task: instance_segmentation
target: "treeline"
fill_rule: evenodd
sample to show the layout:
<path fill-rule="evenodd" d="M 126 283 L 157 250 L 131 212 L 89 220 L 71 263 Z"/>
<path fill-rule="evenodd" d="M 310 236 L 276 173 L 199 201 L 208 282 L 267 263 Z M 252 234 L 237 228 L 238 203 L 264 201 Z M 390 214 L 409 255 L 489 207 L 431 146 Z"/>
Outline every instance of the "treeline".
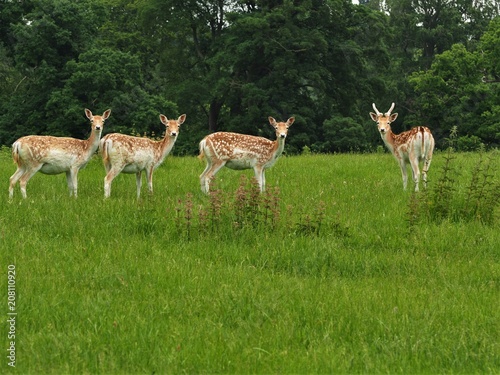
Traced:
<path fill-rule="evenodd" d="M 431 127 L 440 148 L 453 128 L 458 130 L 458 148 L 472 150 L 481 146 L 498 147 L 500 142 L 500 6 L 496 0 L 372 0 L 355 5 L 349 0 L 75 0 L 0 0 L 0 144 L 9 146 L 18 137 L 29 134 L 48 134 L 83 138 L 89 135 L 83 109 L 88 108 L 97 113 L 112 107 L 113 114 L 103 131 L 160 136 L 164 128 L 157 118 L 160 112 L 173 119 L 186 112 L 188 117 L 173 153 L 190 154 L 197 152 L 197 142 L 210 131 L 225 130 L 272 137 L 272 129 L 265 123 L 268 115 L 282 120 L 294 115 L 296 119 L 287 142 L 287 152 L 294 153 L 306 149 L 316 152 L 370 151 L 382 144 L 376 129 L 368 114 L 374 101 L 380 110 L 387 110 L 393 101 L 400 116 L 393 127 L 397 133 L 418 124 Z"/>

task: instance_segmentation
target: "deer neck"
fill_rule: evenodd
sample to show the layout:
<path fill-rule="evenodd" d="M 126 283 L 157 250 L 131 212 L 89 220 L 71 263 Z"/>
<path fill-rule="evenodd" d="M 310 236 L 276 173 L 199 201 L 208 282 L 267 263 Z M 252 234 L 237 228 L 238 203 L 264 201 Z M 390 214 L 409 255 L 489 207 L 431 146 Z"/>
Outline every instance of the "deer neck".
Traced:
<path fill-rule="evenodd" d="M 177 137 L 172 137 L 166 134 L 164 138 L 161 141 L 155 142 L 155 159 L 156 161 L 161 163 L 170 152 L 173 147 Z"/>
<path fill-rule="evenodd" d="M 287 138 L 282 138 L 278 136 L 276 140 L 276 141 L 273 142 L 274 144 L 272 155 L 273 155 L 273 159 L 277 159 L 283 153 L 285 144 L 285 139 Z"/>
<path fill-rule="evenodd" d="M 101 138 L 102 130 L 97 131 L 93 128 L 90 135 L 90 137 L 86 140 L 82 142 L 85 142 L 85 148 L 87 152 L 91 155 L 95 153 L 99 146 L 99 143 Z"/>
<path fill-rule="evenodd" d="M 387 148 L 394 154 L 395 150 L 395 136 L 392 130 L 388 130 L 388 131 L 382 134 L 381 132 L 381 137 L 383 140 Z"/>

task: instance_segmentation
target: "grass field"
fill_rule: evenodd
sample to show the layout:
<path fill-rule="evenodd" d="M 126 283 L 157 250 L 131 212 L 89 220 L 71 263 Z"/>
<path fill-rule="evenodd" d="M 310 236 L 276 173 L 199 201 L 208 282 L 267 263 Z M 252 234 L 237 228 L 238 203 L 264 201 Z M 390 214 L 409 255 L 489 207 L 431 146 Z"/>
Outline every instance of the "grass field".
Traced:
<path fill-rule="evenodd" d="M 407 224 L 411 192 L 403 192 L 398 164 L 390 154 L 284 156 L 267 174 L 269 208 L 253 207 L 251 199 L 236 197 L 241 175 L 251 177 L 251 172 L 219 171 L 215 184 L 223 192 L 218 206 L 200 192 L 198 176 L 205 166 L 193 157 L 169 157 L 154 175 L 155 194 L 149 197 L 143 184 L 143 199 L 136 200 L 135 177 L 121 174 L 114 180 L 110 199 L 103 200 L 104 170 L 97 156 L 79 174 L 79 199 L 69 199 L 65 176 L 34 175 L 27 187 L 28 199 L 23 201 L 17 186 L 12 203 L 8 199 L 8 178 L 16 170 L 6 149 L 0 153 L 0 180 L 4 189 L 0 197 L 0 274 L 2 363 L 0 373 L 46 374 L 77 373 L 101 374 L 224 373 L 463 373 L 500 374 L 500 238 L 498 205 L 493 205 L 495 221 L 486 225 L 477 220 L 446 219 Z M 457 154 L 455 162 L 457 195 L 464 193 L 479 154 Z M 445 153 L 436 153 L 429 175 L 431 190 L 445 162 Z M 8 288 L 15 285 L 15 325 L 11 320 Z M 15 369 L 8 365 L 11 342 L 15 344 Z M 9 279 L 9 270 L 15 268 L 15 283 Z M 496 157 L 496 182 L 500 164 Z"/>

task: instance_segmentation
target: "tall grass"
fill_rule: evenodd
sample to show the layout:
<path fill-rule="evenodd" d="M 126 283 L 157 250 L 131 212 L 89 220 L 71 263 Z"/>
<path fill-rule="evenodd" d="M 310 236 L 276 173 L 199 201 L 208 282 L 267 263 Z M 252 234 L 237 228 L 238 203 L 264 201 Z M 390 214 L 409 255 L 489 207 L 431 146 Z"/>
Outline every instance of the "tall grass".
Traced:
<path fill-rule="evenodd" d="M 7 152 L 0 153 L 0 181 L 4 181 L 5 193 L 0 195 L 1 289 L 3 312 L 1 341 L 7 350 L 7 264 L 17 265 L 17 372 L 21 373 L 432 373 L 499 373 L 499 348 L 499 255 L 498 206 L 489 225 L 479 220 L 420 220 L 409 227 L 408 214 L 412 193 L 403 191 L 398 167 L 390 155 L 315 155 L 284 157 L 267 173 L 267 194 L 255 194 L 251 172 L 219 171 L 211 197 L 201 193 L 198 177 L 204 167 L 195 157 L 169 157 L 155 174 L 155 195 L 136 200 L 134 176 L 121 174 L 114 181 L 112 198 L 103 200 L 104 169 L 96 156 L 79 175 L 79 199 L 69 199 L 65 177 L 37 175 L 28 184 L 28 200 L 21 200 L 18 188 L 13 201 L 8 203 L 8 179 L 15 169 Z M 454 179 L 454 191 L 466 197 L 480 154 L 454 154 L 461 171 Z M 447 154 L 436 154 L 429 175 L 429 193 L 435 188 Z M 9 372 L 6 358 L 0 365 L 1 372 Z M 492 170 L 498 170 L 499 158 L 492 158 Z M 498 174 L 492 175 L 492 182 L 498 182 Z"/>
<path fill-rule="evenodd" d="M 458 221 L 464 221 L 476 220 L 489 225 L 497 225 L 498 217 L 498 209 L 500 205 L 500 182 L 498 176 L 499 155 L 497 149 L 487 154 L 482 149 L 472 170 L 463 169 L 461 164 L 457 163 L 457 157 L 454 150 L 454 144 L 456 140 L 456 129 L 454 129 L 449 140 L 450 144 L 444 156 L 444 163 L 438 175 L 437 181 L 431 189 L 423 194 L 412 194 L 409 205 L 409 223 L 410 229 L 423 220 L 441 221 L 447 219 Z M 465 176 L 469 179 L 464 190 L 463 183 L 459 183 L 458 178 Z"/>

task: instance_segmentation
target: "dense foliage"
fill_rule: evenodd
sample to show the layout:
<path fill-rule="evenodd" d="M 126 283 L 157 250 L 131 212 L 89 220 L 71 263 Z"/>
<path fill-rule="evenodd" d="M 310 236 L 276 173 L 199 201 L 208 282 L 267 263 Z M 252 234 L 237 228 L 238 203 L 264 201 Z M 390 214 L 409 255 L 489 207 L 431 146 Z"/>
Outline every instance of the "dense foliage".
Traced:
<path fill-rule="evenodd" d="M 394 128 L 397 133 L 419 123 L 427 125 L 434 131 L 439 147 L 456 125 L 463 149 L 475 149 L 481 144 L 496 148 L 500 143 L 500 7 L 496 1 L 436 0 L 372 0 L 355 4 L 348 0 L 277 1 L 273 0 L 78 0 L 0 0 L 0 145 L 9 145 L 18 137 L 29 134 L 67 135 L 81 138 L 89 134 L 83 110 L 86 106 L 96 113 L 112 107 L 113 112 L 105 131 L 154 135 L 162 131 L 158 113 L 174 117 L 186 112 L 187 122 L 174 150 L 178 154 L 195 154 L 198 141 L 209 132 L 224 130 L 271 136 L 271 129 L 265 124 L 268 116 L 284 119 L 293 115 L 297 118 L 287 144 L 288 152 L 300 152 L 305 148 L 314 152 L 368 151 L 382 143 L 368 114 L 373 101 L 382 110 L 394 102 L 399 116 Z"/>

